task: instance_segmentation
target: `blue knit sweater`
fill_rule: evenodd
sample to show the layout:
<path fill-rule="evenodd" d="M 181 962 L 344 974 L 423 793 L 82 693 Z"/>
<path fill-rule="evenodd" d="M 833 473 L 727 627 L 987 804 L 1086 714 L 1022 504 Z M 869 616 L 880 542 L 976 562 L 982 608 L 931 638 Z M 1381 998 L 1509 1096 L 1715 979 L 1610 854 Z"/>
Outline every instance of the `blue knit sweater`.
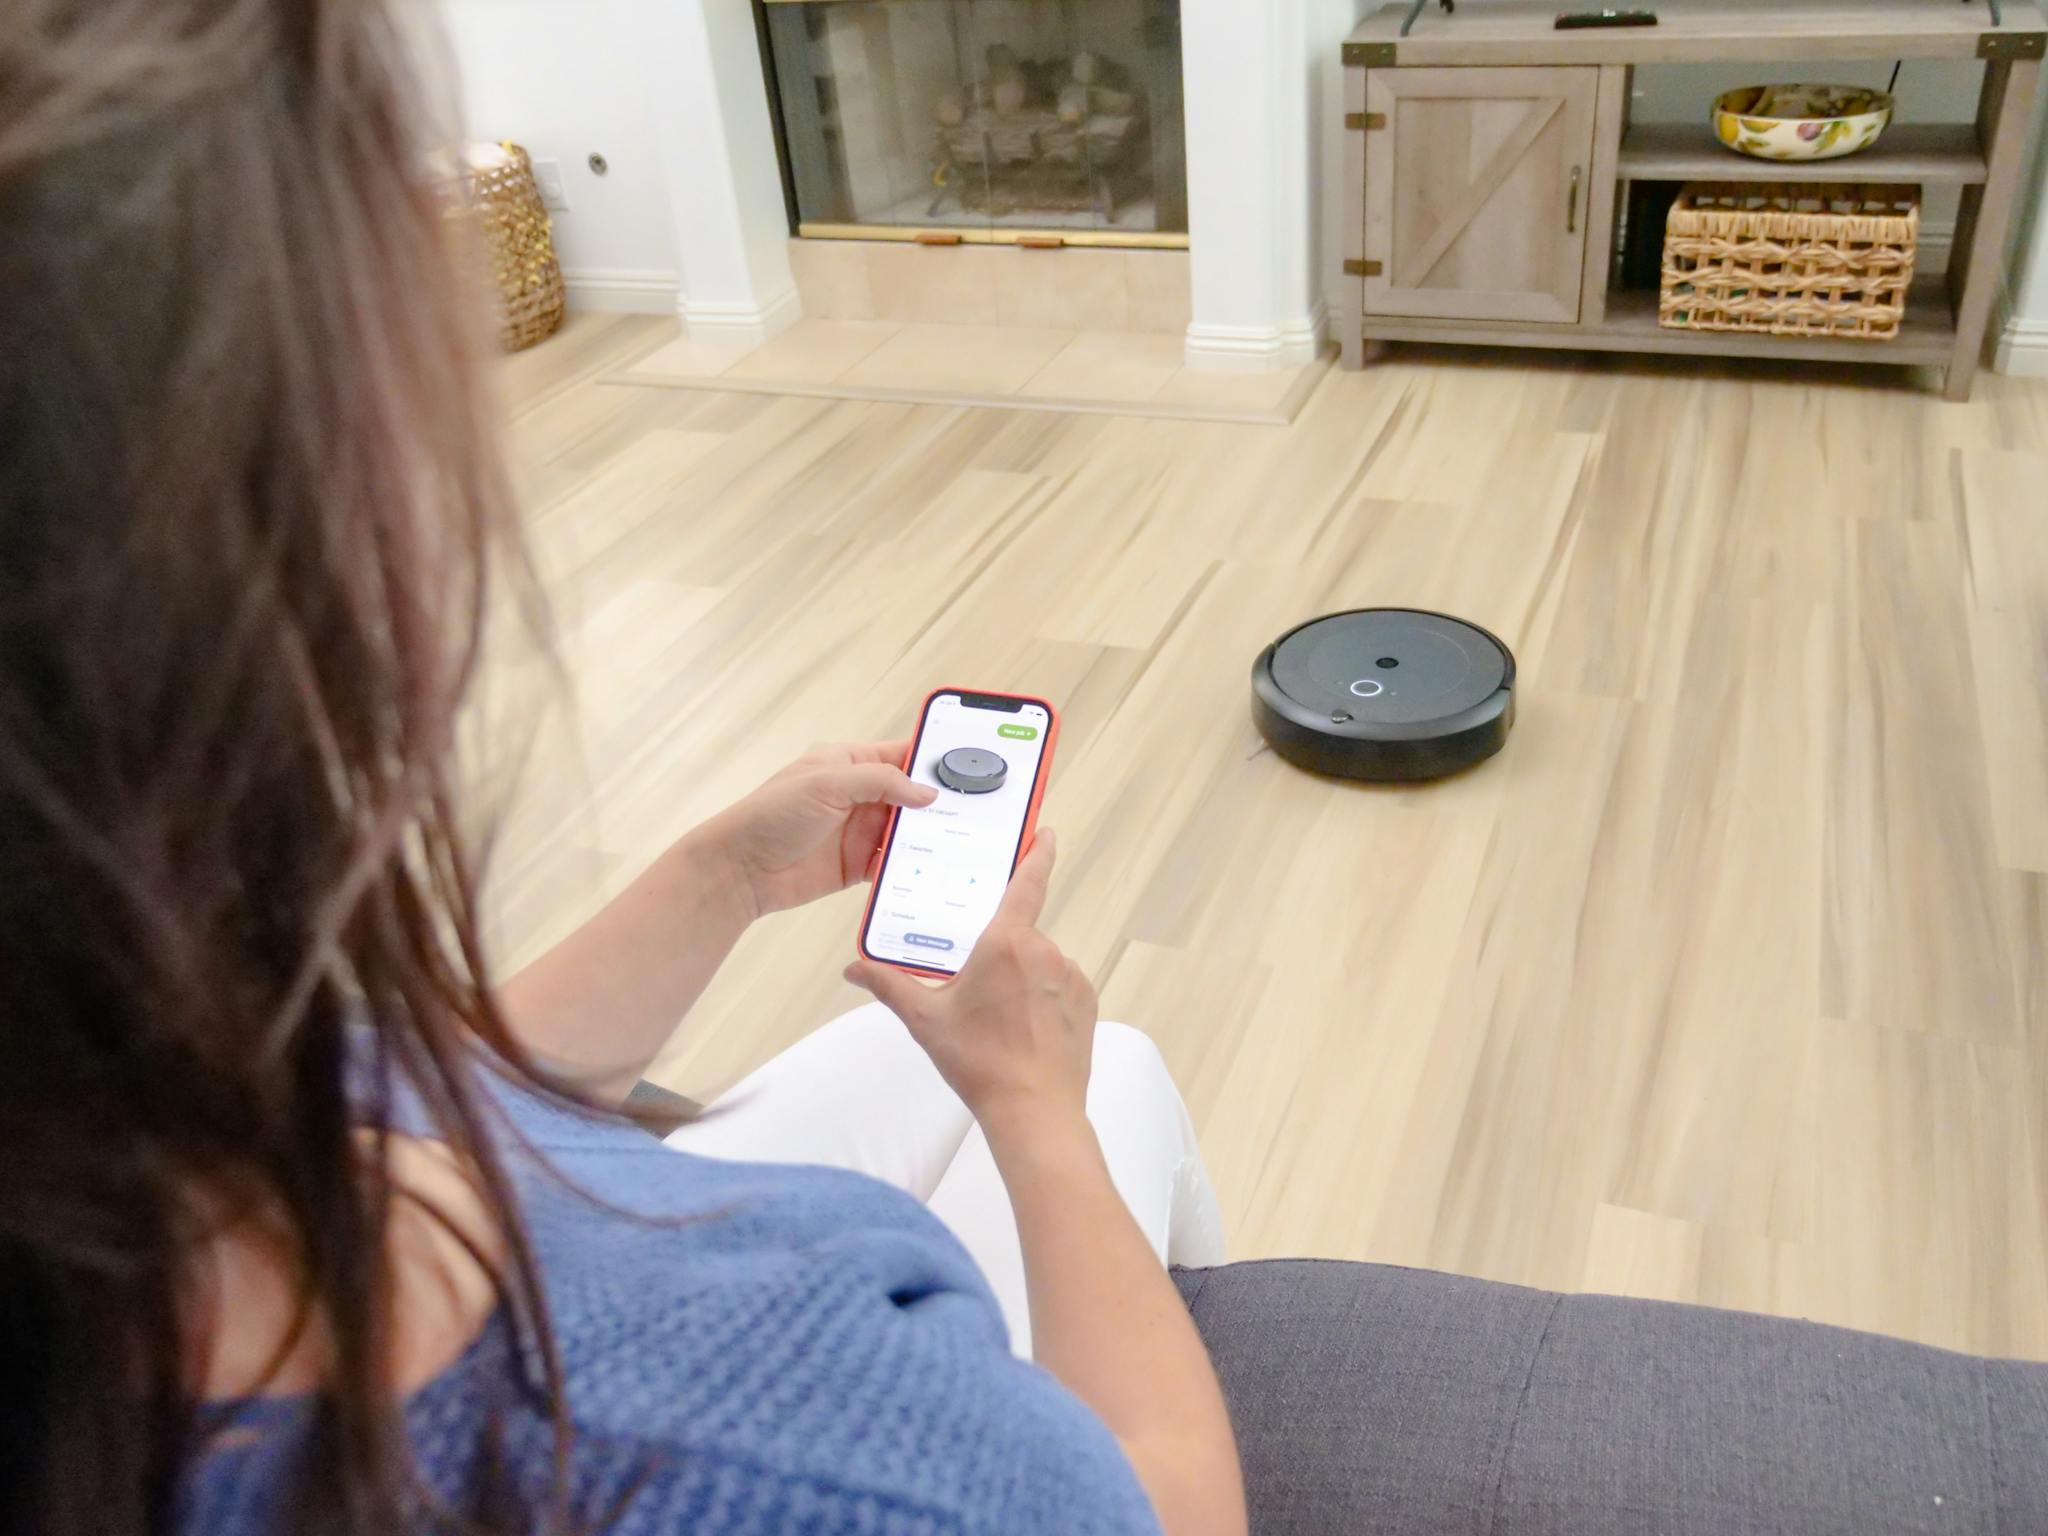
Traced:
<path fill-rule="evenodd" d="M 959 1242 L 911 1197 L 864 1176 L 829 1169 L 724 1163 L 676 1153 L 631 1127 L 597 1124 L 509 1090 L 502 1093 L 517 1126 L 581 1194 L 517 1151 L 512 1163 L 552 1312 L 575 1432 L 569 1471 L 575 1529 L 612 1536 L 819 1533 L 1156 1533 L 1147 1497 L 1106 1427 L 1044 1371 L 1010 1356 L 999 1310 Z M 550 1483 L 552 1428 L 501 1316 L 493 1319 L 460 1359 L 411 1397 L 406 1417 L 427 1484 L 458 1508 L 473 1508 L 493 1455 L 534 1501 Z M 291 1524 L 293 1468 L 315 1427 L 306 1400 L 268 1399 L 236 1405 L 185 1482 L 174 1527 L 185 1536 L 261 1536 Z"/>

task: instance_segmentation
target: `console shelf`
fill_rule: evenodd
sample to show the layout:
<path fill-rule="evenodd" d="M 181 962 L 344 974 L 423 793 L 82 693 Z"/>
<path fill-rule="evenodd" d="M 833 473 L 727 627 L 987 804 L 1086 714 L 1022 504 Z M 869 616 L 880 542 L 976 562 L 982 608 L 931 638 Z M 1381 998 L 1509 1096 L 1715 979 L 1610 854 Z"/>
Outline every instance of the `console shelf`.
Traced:
<path fill-rule="evenodd" d="M 1617 168 L 1623 180 L 1721 180 L 1741 182 L 1902 183 L 1971 185 L 1985 182 L 1988 166 L 1973 125 L 1896 125 L 1886 130 L 1876 145 L 1860 153 L 1832 160 L 1805 162 L 1777 162 L 1740 156 L 1715 143 L 1702 124 L 1632 125 L 1622 139 Z"/>
<path fill-rule="evenodd" d="M 1408 7 L 1390 3 L 1365 20 L 1344 44 L 1346 156 L 1342 217 L 1346 277 L 1336 319 L 1347 367 L 1364 367 L 1369 342 L 1420 341 L 1940 367 L 1949 399 L 1968 398 L 1998 286 L 2003 245 L 2018 198 L 2048 32 L 2036 0 L 2012 0 L 1995 22 L 1988 5 L 1932 0 L 1663 0 L 1658 27 L 1564 31 L 1553 28 L 1554 0 L 1500 0 L 1447 15 L 1424 11 L 1407 37 L 1399 31 Z M 1667 329 L 1658 325 L 1656 292 L 1613 287 L 1616 223 L 1632 181 L 1950 185 L 1961 193 L 1948 277 L 1915 282 L 1899 334 L 1890 341 Z M 1893 126 L 1871 150 L 1831 161 L 1786 164 L 1737 156 L 1716 143 L 1706 125 L 1633 125 L 1628 120 L 1634 66 L 1670 62 L 1727 64 L 1731 84 L 1772 78 L 1771 61 L 1813 57 L 1983 59 L 1986 64 L 1975 123 Z"/>

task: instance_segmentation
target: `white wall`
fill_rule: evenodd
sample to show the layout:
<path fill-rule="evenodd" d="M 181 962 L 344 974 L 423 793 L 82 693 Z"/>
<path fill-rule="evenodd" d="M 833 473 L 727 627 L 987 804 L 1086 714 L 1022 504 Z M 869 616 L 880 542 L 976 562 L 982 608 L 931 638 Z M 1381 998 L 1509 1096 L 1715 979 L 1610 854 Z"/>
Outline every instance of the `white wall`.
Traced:
<path fill-rule="evenodd" d="M 569 208 L 552 213 L 555 240 L 574 304 L 671 313 L 679 286 L 678 243 L 664 166 L 656 135 L 644 51 L 638 44 L 637 0 L 435 0 L 462 99 L 462 130 L 475 139 L 519 141 L 537 159 L 559 160 Z M 596 177 L 586 163 L 593 151 L 606 157 L 608 174 Z"/>
<path fill-rule="evenodd" d="M 2048 378 L 2048 126 L 2037 120 L 2034 137 L 2033 186 L 2030 202 L 2017 220 L 2016 245 L 2007 305 L 2000 308 L 2004 321 L 1995 364 L 2001 372 Z M 2042 111 L 2048 117 L 2048 99 L 2044 99 Z"/>

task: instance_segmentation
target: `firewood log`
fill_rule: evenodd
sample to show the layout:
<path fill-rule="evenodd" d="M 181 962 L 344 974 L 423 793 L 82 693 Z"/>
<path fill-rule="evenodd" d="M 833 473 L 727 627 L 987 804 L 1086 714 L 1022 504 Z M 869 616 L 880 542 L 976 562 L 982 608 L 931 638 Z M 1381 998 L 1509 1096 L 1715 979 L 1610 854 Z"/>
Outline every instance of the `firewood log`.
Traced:
<path fill-rule="evenodd" d="M 1015 50 L 1005 44 L 991 44 L 985 51 L 986 79 L 989 106 L 999 115 L 1012 115 L 1024 107 L 1029 95 L 1024 72 Z"/>
<path fill-rule="evenodd" d="M 990 86 L 990 98 L 993 109 L 999 116 L 1011 116 L 1022 110 L 1027 100 L 1026 84 L 1021 72 L 1013 72 L 1009 74 L 993 77 Z"/>

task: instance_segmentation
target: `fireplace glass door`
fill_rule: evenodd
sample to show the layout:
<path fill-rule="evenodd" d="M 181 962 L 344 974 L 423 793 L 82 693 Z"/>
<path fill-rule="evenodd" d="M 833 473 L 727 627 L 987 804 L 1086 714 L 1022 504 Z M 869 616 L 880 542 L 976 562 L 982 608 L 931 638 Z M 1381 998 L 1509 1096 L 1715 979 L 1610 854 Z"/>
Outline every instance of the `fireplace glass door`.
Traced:
<path fill-rule="evenodd" d="M 1178 0 L 764 0 L 766 32 L 799 234 L 872 238 L 930 229 L 978 242 L 1056 235 L 1069 243 L 1185 245 L 1187 228 Z"/>

